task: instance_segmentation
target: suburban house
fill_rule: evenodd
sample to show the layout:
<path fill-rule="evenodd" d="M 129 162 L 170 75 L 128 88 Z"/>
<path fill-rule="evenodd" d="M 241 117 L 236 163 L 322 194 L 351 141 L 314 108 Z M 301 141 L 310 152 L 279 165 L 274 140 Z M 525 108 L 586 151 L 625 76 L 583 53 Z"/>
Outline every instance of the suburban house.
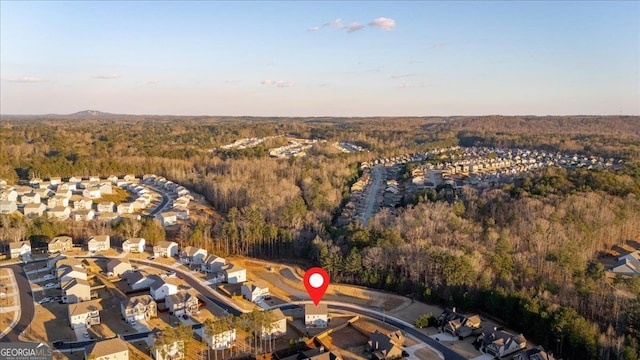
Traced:
<path fill-rule="evenodd" d="M 31 256 L 31 246 L 29 241 L 22 241 L 18 242 L 12 242 L 9 244 L 10 252 L 10 259 L 22 258 L 21 257 L 25 260 Z"/>
<path fill-rule="evenodd" d="M 80 278 L 74 278 L 70 280 L 62 283 L 62 289 L 68 303 L 75 303 L 83 301 L 87 301 L 91 300 L 91 295 L 90 286 L 87 281 Z"/>
<path fill-rule="evenodd" d="M 1 202 L 0 200 L 0 214 L 11 214 L 17 211 L 17 205 L 15 201 L 2 200 Z"/>
<path fill-rule="evenodd" d="M 16 190 L 12 188 L 8 188 L 10 189 L 5 189 L 1 191 L 0 192 L 0 200 L 5 201 L 17 202 L 18 196 L 18 194 Z"/>
<path fill-rule="evenodd" d="M 200 270 L 212 273 L 213 272 L 218 272 L 222 271 L 222 266 L 226 265 L 226 260 L 213 254 L 208 254 L 204 259 Z"/>
<path fill-rule="evenodd" d="M 178 244 L 174 242 L 168 241 L 161 241 L 155 245 L 153 249 L 154 256 L 158 257 L 162 256 L 163 257 L 172 257 L 178 255 Z"/>
<path fill-rule="evenodd" d="M 481 329 L 481 318 L 477 315 L 473 315 L 467 316 L 456 312 L 455 308 L 451 309 L 445 309 L 441 315 L 437 318 L 437 322 L 442 331 L 455 336 L 467 337 L 472 335 L 474 331 Z"/>
<path fill-rule="evenodd" d="M 65 265 L 57 267 L 56 274 L 58 279 L 61 284 L 76 278 L 78 279 L 87 280 L 87 273 L 85 268 L 72 267 Z"/>
<path fill-rule="evenodd" d="M 116 337 L 111 339 L 99 341 L 86 346 L 85 351 L 84 358 L 94 360 L 129 360 L 129 352 L 128 343 L 118 337 Z"/>
<path fill-rule="evenodd" d="M 42 201 L 39 194 L 34 192 L 29 192 L 31 193 L 24 194 L 21 196 L 21 200 L 20 200 L 22 204 L 38 204 Z"/>
<path fill-rule="evenodd" d="M 493 332 L 486 334 L 484 333 L 478 337 L 477 341 L 480 345 L 479 351 L 498 357 L 502 357 L 526 348 L 526 340 L 522 334 L 516 336 L 505 331 L 494 330 Z"/>
<path fill-rule="evenodd" d="M 618 274 L 627 275 L 635 275 L 640 276 L 640 250 L 636 250 L 625 255 L 618 257 L 618 261 L 612 266 L 611 272 Z"/>
<path fill-rule="evenodd" d="M 54 186 L 61 184 L 62 181 L 60 177 L 50 177 L 49 180 L 50 184 Z"/>
<path fill-rule="evenodd" d="M 237 265 L 232 264 L 228 264 L 224 270 L 225 278 L 228 283 L 242 283 L 246 281 L 246 269 L 243 268 Z"/>
<path fill-rule="evenodd" d="M 132 288 L 130 289 L 135 290 L 148 289 L 151 284 L 155 279 L 147 277 L 140 272 L 129 272 L 122 277 L 126 278 L 127 284 Z"/>
<path fill-rule="evenodd" d="M 147 204 L 145 200 L 139 198 L 132 202 L 132 206 L 134 211 L 139 211 L 146 208 Z"/>
<path fill-rule="evenodd" d="M 189 264 L 200 265 L 203 263 L 204 259 L 207 255 L 207 250 L 191 246 L 186 246 L 180 253 L 180 262 L 184 264 Z"/>
<path fill-rule="evenodd" d="M 75 221 L 86 221 L 93 220 L 95 217 L 95 212 L 91 209 L 85 210 L 87 209 L 81 209 L 83 210 L 79 210 L 75 211 L 73 217 Z"/>
<path fill-rule="evenodd" d="M 114 184 L 118 181 L 118 177 L 114 175 L 112 175 L 106 178 L 106 180 L 110 182 L 112 183 L 110 184 Z"/>
<path fill-rule="evenodd" d="M 29 203 L 31 204 L 26 204 L 23 208 L 23 213 L 25 216 L 30 218 L 35 217 L 41 216 L 43 215 L 45 210 L 46 210 L 46 206 L 42 203 Z"/>
<path fill-rule="evenodd" d="M 197 296 L 198 292 L 191 290 L 187 291 L 183 290 L 173 294 L 166 297 L 166 306 L 169 310 L 169 312 L 177 316 L 180 316 L 184 314 L 191 315 L 197 314 L 199 301 Z"/>
<path fill-rule="evenodd" d="M 405 339 L 404 336 L 400 330 L 398 330 L 389 334 L 384 334 L 376 330 L 370 337 L 370 339 L 367 344 L 373 355 L 372 359 L 380 360 L 387 359 L 396 359 L 402 357 L 402 348 Z"/>
<path fill-rule="evenodd" d="M 271 340 L 286 335 L 287 329 L 286 317 L 283 313 L 278 307 L 270 311 L 273 321 L 270 325 L 261 327 L 260 335 L 261 339 L 266 340 Z"/>
<path fill-rule="evenodd" d="M 68 179 L 68 183 L 76 184 L 81 182 L 82 181 L 82 177 L 78 176 L 73 176 Z"/>
<path fill-rule="evenodd" d="M 555 360 L 555 358 L 552 354 L 545 351 L 539 348 L 531 349 L 524 352 L 518 354 L 513 357 L 513 360 Z"/>
<path fill-rule="evenodd" d="M 182 340 L 177 340 L 171 343 L 166 343 L 162 345 L 157 344 L 153 346 L 153 354 L 155 360 L 177 360 L 185 358 L 184 343 Z"/>
<path fill-rule="evenodd" d="M 328 306 L 324 303 L 320 303 L 319 305 L 309 304 L 305 304 L 305 326 L 308 327 L 324 328 L 328 326 L 329 317 L 328 314 Z"/>
<path fill-rule="evenodd" d="M 51 253 L 60 252 L 70 250 L 73 246 L 73 241 L 71 237 L 67 236 L 57 236 L 50 240 L 48 244 L 48 252 Z"/>
<path fill-rule="evenodd" d="M 114 212 L 109 212 L 105 211 L 98 214 L 99 215 L 95 218 L 99 221 L 104 222 L 112 222 L 118 219 L 119 218 L 119 214 Z"/>
<path fill-rule="evenodd" d="M 92 199 L 83 197 L 73 202 L 73 206 L 75 210 L 88 210 L 92 209 L 93 203 Z"/>
<path fill-rule="evenodd" d="M 47 204 L 48 208 L 65 207 L 69 206 L 69 198 L 57 194 L 53 197 L 48 199 L 48 200 Z"/>
<path fill-rule="evenodd" d="M 112 202 L 100 202 L 97 206 L 97 211 L 101 213 L 102 212 L 114 212 L 115 204 Z"/>
<path fill-rule="evenodd" d="M 174 212 L 165 212 L 158 215 L 158 219 L 159 219 L 163 226 L 168 226 L 175 225 L 177 222 L 177 214 Z"/>
<path fill-rule="evenodd" d="M 301 351 L 297 354 L 282 358 L 281 360 L 302 360 L 300 359 L 307 360 L 344 360 L 335 353 L 330 351 L 325 351 L 324 347 L 320 347 L 304 351 Z"/>
<path fill-rule="evenodd" d="M 129 322 L 157 317 L 157 304 L 150 295 L 140 295 L 138 296 L 131 297 L 121 303 L 121 313 L 124 320 Z"/>
<path fill-rule="evenodd" d="M 99 300 L 90 300 L 92 301 L 87 301 L 68 305 L 70 327 L 74 329 L 81 327 L 87 327 L 100 324 L 100 317 L 99 313 L 102 308 Z"/>
<path fill-rule="evenodd" d="M 83 190 L 82 194 L 84 197 L 88 197 L 92 199 L 97 199 L 101 198 L 102 194 L 100 189 L 98 186 L 92 185 L 88 188 Z"/>
<path fill-rule="evenodd" d="M 241 288 L 241 292 L 244 298 L 251 302 L 258 302 L 268 297 L 269 297 L 269 290 L 268 286 L 266 282 L 262 280 L 260 280 L 253 282 L 247 282 L 243 284 Z"/>
<path fill-rule="evenodd" d="M 38 178 L 33 178 L 29 180 L 29 186 L 33 187 L 34 188 L 39 188 L 42 181 L 42 179 Z"/>
<path fill-rule="evenodd" d="M 56 268 L 59 270 L 65 267 L 81 269 L 84 269 L 84 265 L 81 261 L 74 258 L 66 257 L 64 257 L 60 255 L 57 256 L 57 257 L 51 260 L 55 263 Z M 51 266 L 50 263 L 49 266 Z"/>
<path fill-rule="evenodd" d="M 172 295 L 177 293 L 177 285 L 169 283 L 160 277 L 156 275 L 151 275 L 147 278 L 154 280 L 150 285 L 150 293 L 154 300 L 161 300 L 166 298 L 167 296 Z"/>
<path fill-rule="evenodd" d="M 124 259 L 111 259 L 107 264 L 107 272 L 119 277 L 128 272 L 132 272 L 132 267 L 128 260 Z"/>
<path fill-rule="evenodd" d="M 117 211 L 119 214 L 132 213 L 134 212 L 133 204 L 128 202 L 129 203 L 122 203 L 117 206 Z"/>
<path fill-rule="evenodd" d="M 38 188 L 40 189 L 35 189 L 34 192 L 39 195 L 41 200 L 50 197 L 53 193 L 50 189 L 46 188 Z"/>
<path fill-rule="evenodd" d="M 236 338 L 236 329 L 227 330 L 213 335 L 208 335 L 206 331 L 204 326 L 200 328 L 195 330 L 195 333 L 201 337 L 208 345 L 210 347 L 215 350 L 221 350 L 229 348 L 235 344 Z"/>
<path fill-rule="evenodd" d="M 102 196 L 103 195 L 111 195 L 112 193 L 112 184 L 108 182 L 106 183 L 102 183 L 98 185 L 98 188 Z"/>
<path fill-rule="evenodd" d="M 59 186 L 55 193 L 55 196 L 53 197 L 58 197 L 65 198 L 68 200 L 70 199 L 73 194 L 71 190 L 67 187 L 60 187 L 63 185 Z"/>
<path fill-rule="evenodd" d="M 108 250 L 110 247 L 110 236 L 108 235 L 99 235 L 91 237 L 87 244 L 88 246 L 88 251 L 92 252 Z"/>
<path fill-rule="evenodd" d="M 70 215 L 71 212 L 69 207 L 67 206 L 57 206 L 52 208 L 47 211 L 48 218 L 50 218 L 62 221 L 69 219 Z"/>
<path fill-rule="evenodd" d="M 126 253 L 130 252 L 133 253 L 139 253 L 144 252 L 145 245 L 145 241 L 146 242 L 144 238 L 129 238 L 122 243 L 122 251 Z"/>

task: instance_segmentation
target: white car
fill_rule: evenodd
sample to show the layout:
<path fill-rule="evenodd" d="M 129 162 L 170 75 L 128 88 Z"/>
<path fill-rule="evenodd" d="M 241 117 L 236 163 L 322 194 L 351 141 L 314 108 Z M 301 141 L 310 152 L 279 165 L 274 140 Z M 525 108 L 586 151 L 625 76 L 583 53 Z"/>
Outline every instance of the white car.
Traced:
<path fill-rule="evenodd" d="M 50 280 L 54 279 L 54 276 L 51 274 L 48 274 L 44 275 L 42 279 L 45 280 Z"/>
<path fill-rule="evenodd" d="M 50 297 L 45 297 L 39 301 L 39 304 L 42 304 L 50 302 L 53 299 Z"/>
<path fill-rule="evenodd" d="M 44 285 L 44 288 L 47 289 L 55 288 L 58 285 L 55 283 L 48 283 Z"/>

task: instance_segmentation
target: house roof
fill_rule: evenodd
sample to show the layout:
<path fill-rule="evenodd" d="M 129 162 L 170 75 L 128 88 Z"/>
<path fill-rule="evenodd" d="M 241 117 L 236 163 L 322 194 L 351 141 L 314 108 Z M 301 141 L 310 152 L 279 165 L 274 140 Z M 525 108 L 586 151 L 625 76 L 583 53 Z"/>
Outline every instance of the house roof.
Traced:
<path fill-rule="evenodd" d="M 107 269 L 112 269 L 116 267 L 121 264 L 125 264 L 129 266 L 130 267 L 131 266 L 129 260 L 125 259 L 111 259 L 107 264 Z"/>
<path fill-rule="evenodd" d="M 176 245 L 177 247 L 177 243 L 169 241 L 161 241 L 156 244 L 156 247 L 162 248 L 166 248 L 165 249 L 173 245 Z"/>
<path fill-rule="evenodd" d="M 225 272 L 230 273 L 242 271 L 245 271 L 246 269 L 238 265 L 236 265 L 229 263 L 226 268 L 225 271 Z"/>
<path fill-rule="evenodd" d="M 136 283 L 146 278 L 142 273 L 138 271 L 139 272 L 131 272 L 127 274 L 125 274 L 126 279 L 128 284 L 131 285 Z"/>
<path fill-rule="evenodd" d="M 203 252 L 202 251 L 206 253 L 206 250 L 196 247 L 190 246 L 188 246 L 184 248 L 183 252 L 188 256 L 193 256 L 199 252 Z"/>
<path fill-rule="evenodd" d="M 319 305 L 309 304 L 305 304 L 305 315 L 327 315 L 328 313 L 328 308 L 326 303 L 320 303 Z"/>
<path fill-rule="evenodd" d="M 274 319 L 274 321 L 278 321 L 284 319 L 286 319 L 286 317 L 280 308 L 276 308 L 272 310 L 270 310 L 273 315 Z"/>
<path fill-rule="evenodd" d="M 79 268 L 83 267 L 83 265 L 81 261 L 74 258 L 73 258 L 66 257 L 61 259 L 56 262 L 56 268 L 68 267 Z"/>
<path fill-rule="evenodd" d="M 52 244 L 51 245 L 55 244 L 59 242 L 63 243 L 64 242 L 72 242 L 72 238 L 68 236 L 58 236 L 51 239 L 48 244 Z"/>
<path fill-rule="evenodd" d="M 151 275 L 147 277 L 153 281 L 150 286 L 151 290 L 156 290 L 163 286 L 165 284 L 166 284 L 165 280 L 160 277 L 157 275 Z"/>
<path fill-rule="evenodd" d="M 620 273 L 633 272 L 640 275 L 640 262 L 632 258 L 626 258 L 621 259 L 615 263 L 612 268 L 612 272 L 616 273 Z"/>
<path fill-rule="evenodd" d="M 127 342 L 118 337 L 110 339 L 96 342 L 96 343 L 89 345 L 85 348 L 86 353 L 95 356 L 96 358 L 118 353 L 128 351 L 128 347 Z"/>
<path fill-rule="evenodd" d="M 170 298 L 173 303 L 183 303 L 193 298 L 197 299 L 197 292 L 191 289 L 189 290 L 182 290 L 178 292 L 175 294 L 169 295 Z"/>
<path fill-rule="evenodd" d="M 40 203 L 37 204 L 33 203 L 29 203 L 24 206 L 24 209 L 34 210 L 38 210 L 46 208 L 46 207 L 44 204 Z"/>
<path fill-rule="evenodd" d="M 151 296 L 147 294 L 143 295 L 142 295 L 131 297 L 124 301 L 122 303 L 125 309 L 133 308 L 139 304 L 146 306 L 150 304 L 155 302 Z"/>
<path fill-rule="evenodd" d="M 555 357 L 550 353 L 548 353 L 541 349 L 537 348 L 533 349 L 530 349 L 515 356 L 513 360 L 555 360 Z"/>
<path fill-rule="evenodd" d="M 66 291 L 67 291 L 75 287 L 81 287 L 79 286 L 91 288 L 90 287 L 90 285 L 87 280 L 86 280 L 79 278 L 72 278 L 72 279 L 62 284 L 62 289 Z"/>
<path fill-rule="evenodd" d="M 98 311 L 103 310 L 100 300 L 92 300 L 90 301 L 86 301 L 73 304 L 69 304 L 68 309 L 70 315 L 77 315 L 98 310 Z"/>
<path fill-rule="evenodd" d="M 105 242 L 110 240 L 110 239 L 109 235 L 97 235 L 92 237 L 91 237 L 89 241 Z"/>
<path fill-rule="evenodd" d="M 138 244 L 146 242 L 144 238 L 129 238 L 123 242 L 123 245 L 128 244 L 126 245 L 133 244 Z"/>
<path fill-rule="evenodd" d="M 223 261 L 221 262 L 225 262 L 225 259 L 217 256 L 213 254 L 209 254 L 205 257 L 204 262 L 205 263 L 211 263 L 215 262 L 219 259 Z"/>
<path fill-rule="evenodd" d="M 243 286 L 245 286 L 249 287 L 250 290 L 253 291 L 256 289 L 266 289 L 268 288 L 268 284 L 263 280 L 257 280 L 257 281 L 245 283 Z"/>
<path fill-rule="evenodd" d="M 30 242 L 28 241 L 22 241 L 18 242 L 14 242 L 10 243 L 10 249 L 13 250 L 19 249 L 24 245 L 30 246 Z"/>

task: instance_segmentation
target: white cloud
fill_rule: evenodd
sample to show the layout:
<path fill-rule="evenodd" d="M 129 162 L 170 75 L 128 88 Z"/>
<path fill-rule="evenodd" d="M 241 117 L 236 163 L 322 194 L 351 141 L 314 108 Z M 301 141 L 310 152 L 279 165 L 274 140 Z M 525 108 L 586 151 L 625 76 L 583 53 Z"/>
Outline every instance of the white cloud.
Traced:
<path fill-rule="evenodd" d="M 350 33 L 364 29 L 365 25 L 359 22 L 353 22 L 345 24 L 341 18 L 337 18 L 320 26 L 316 26 L 310 27 L 306 30 L 314 32 L 326 27 L 331 27 L 336 28 L 341 30 L 345 30 Z M 395 29 L 396 22 L 394 19 L 381 17 L 371 21 L 368 25 L 371 26 L 377 27 L 385 31 L 389 31 Z"/>
<path fill-rule="evenodd" d="M 111 79 L 115 79 L 120 78 L 120 75 L 118 74 L 110 74 L 106 75 L 102 75 L 94 76 L 94 79 L 106 80 Z"/>
<path fill-rule="evenodd" d="M 390 31 L 394 29 L 396 25 L 396 21 L 394 19 L 382 17 L 379 17 L 370 22 L 368 25 L 371 26 L 377 27 L 385 31 Z"/>
<path fill-rule="evenodd" d="M 262 85 L 271 86 L 275 86 L 281 88 L 293 87 L 294 83 L 281 80 L 262 80 L 261 83 Z"/>
<path fill-rule="evenodd" d="M 357 22 L 354 22 L 349 24 L 344 26 L 344 27 L 349 33 L 354 32 L 360 30 L 364 28 L 364 25 L 361 24 Z"/>
<path fill-rule="evenodd" d="M 402 74 L 392 75 L 391 78 L 396 79 L 406 78 L 415 76 L 415 74 L 409 73 L 404 73 L 406 74 Z"/>
<path fill-rule="evenodd" d="M 35 83 L 48 82 L 48 81 L 38 77 L 32 76 L 23 76 L 25 77 L 18 78 L 14 78 L 8 79 L 9 82 L 26 83 Z"/>

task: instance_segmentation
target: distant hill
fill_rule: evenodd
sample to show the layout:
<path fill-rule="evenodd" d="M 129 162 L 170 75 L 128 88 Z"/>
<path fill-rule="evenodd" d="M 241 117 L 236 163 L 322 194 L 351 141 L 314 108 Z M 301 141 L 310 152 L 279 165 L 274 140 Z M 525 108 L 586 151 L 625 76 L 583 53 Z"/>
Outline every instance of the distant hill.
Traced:
<path fill-rule="evenodd" d="M 61 115 L 64 116 L 78 118 L 89 118 L 104 117 L 108 117 L 121 116 L 121 115 L 103 112 L 96 110 L 85 110 L 83 111 L 82 111 L 67 115 Z"/>

